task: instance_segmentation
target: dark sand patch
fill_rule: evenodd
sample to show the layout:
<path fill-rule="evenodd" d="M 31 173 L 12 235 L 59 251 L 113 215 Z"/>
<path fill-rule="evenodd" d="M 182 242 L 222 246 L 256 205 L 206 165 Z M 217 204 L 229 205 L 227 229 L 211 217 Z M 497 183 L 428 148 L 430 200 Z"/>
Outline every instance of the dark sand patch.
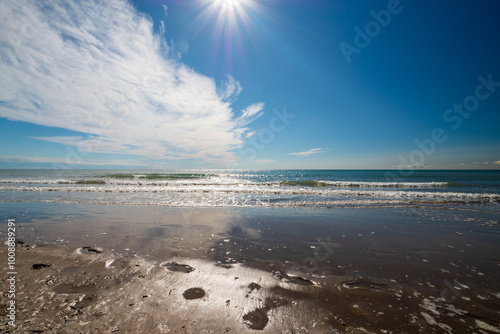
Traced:
<path fill-rule="evenodd" d="M 33 270 L 38 270 L 43 268 L 47 268 L 51 266 L 49 264 L 45 264 L 41 263 L 42 264 L 33 264 L 32 267 Z"/>
<path fill-rule="evenodd" d="M 270 320 L 268 314 L 270 310 L 286 305 L 290 302 L 282 296 L 278 296 L 271 293 L 265 300 L 264 307 L 258 308 L 245 314 L 242 318 L 247 327 L 254 330 L 262 330 L 266 327 Z"/>
<path fill-rule="evenodd" d="M 195 288 L 191 288 L 184 291 L 183 295 L 184 299 L 188 300 L 197 299 L 201 298 L 205 296 L 205 292 L 202 288 L 196 287 Z"/>
<path fill-rule="evenodd" d="M 360 279 L 360 280 L 349 281 L 342 284 L 343 288 L 354 289 L 360 289 L 380 291 L 387 291 L 392 290 L 390 286 L 386 284 L 383 283 Z"/>
<path fill-rule="evenodd" d="M 265 308 L 259 308 L 257 309 L 247 313 L 243 316 L 243 319 L 248 328 L 255 330 L 262 330 L 265 328 L 269 321 L 269 317 L 267 315 L 267 311 L 269 311 Z"/>
<path fill-rule="evenodd" d="M 82 252 L 82 253 L 86 253 L 93 254 L 91 253 L 98 254 L 99 254 L 103 252 L 104 251 L 100 248 L 87 246 L 85 246 L 81 248 Z"/>
<path fill-rule="evenodd" d="M 258 284 L 253 282 L 249 284 L 248 287 L 251 290 L 248 292 L 251 292 L 255 290 L 260 290 L 262 287 Z"/>
<path fill-rule="evenodd" d="M 286 282 L 299 285 L 310 286 L 315 284 L 311 281 L 307 279 L 297 276 L 291 276 L 285 273 L 278 272 L 275 276 L 280 279 Z"/>
<path fill-rule="evenodd" d="M 168 262 L 161 265 L 162 267 L 166 267 L 167 269 L 171 271 L 178 272 L 189 273 L 195 270 L 195 268 L 185 264 L 179 264 L 175 262 Z"/>

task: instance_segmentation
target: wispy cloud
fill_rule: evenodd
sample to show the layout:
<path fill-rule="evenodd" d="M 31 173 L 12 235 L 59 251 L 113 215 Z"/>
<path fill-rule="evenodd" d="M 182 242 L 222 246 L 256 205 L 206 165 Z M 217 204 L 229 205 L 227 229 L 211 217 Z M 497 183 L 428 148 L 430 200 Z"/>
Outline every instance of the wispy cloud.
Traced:
<path fill-rule="evenodd" d="M 256 103 L 249 106 L 243 110 L 238 122 L 238 126 L 242 126 L 246 125 L 262 115 L 261 109 L 262 110 L 264 106 L 264 104 L 262 103 Z"/>
<path fill-rule="evenodd" d="M 249 131 L 251 132 L 247 132 L 245 135 L 245 138 L 248 138 L 256 134 L 256 131 Z"/>
<path fill-rule="evenodd" d="M 316 154 L 324 152 L 325 151 L 321 148 L 313 148 L 309 150 L 301 152 L 291 153 L 288 155 L 304 156 L 308 156 L 314 154 Z"/>
<path fill-rule="evenodd" d="M 235 80 L 232 76 L 228 75 L 227 74 L 227 79 L 224 83 L 223 81 L 221 88 L 219 90 L 219 96 L 220 96 L 222 100 L 231 102 L 241 93 L 242 89 L 242 88 L 239 82 Z"/>
<path fill-rule="evenodd" d="M 38 137 L 40 139 L 78 147 L 81 151 L 105 153 L 132 154 L 158 159 L 201 159 L 205 161 L 219 162 L 233 159 L 232 151 L 242 145 L 245 134 L 249 131 L 245 126 L 261 114 L 263 103 L 256 103 L 237 113 L 231 107 L 231 103 L 243 89 L 230 75 L 220 89 L 213 79 L 196 72 L 168 55 L 169 51 L 161 36 L 153 32 L 153 22 L 124 0 L 108 1 L 45 0 L 37 1 L 0 1 L 0 11 L 3 17 L 0 23 L 0 72 L 2 76 L 0 83 L 0 117 L 51 127 L 63 128 L 82 133 L 82 136 L 62 137 Z"/>
<path fill-rule="evenodd" d="M 416 163 L 418 164 L 408 165 L 403 165 L 393 166 L 394 168 L 403 169 L 421 169 L 428 168 L 431 166 L 426 163 Z"/>
<path fill-rule="evenodd" d="M 255 160 L 255 163 L 262 164 L 270 163 L 275 161 L 276 160 L 263 159 L 262 159 Z"/>
<path fill-rule="evenodd" d="M 161 5 L 163 6 L 164 12 L 164 16 L 167 17 L 167 12 L 168 8 L 165 4 Z"/>
<path fill-rule="evenodd" d="M 494 168 L 498 168 L 496 167 L 500 166 L 500 160 L 498 161 L 491 161 L 479 162 L 475 161 L 475 162 L 464 163 L 460 163 L 459 166 L 464 167 L 462 166 L 477 168 L 489 168 L 487 169 Z"/>

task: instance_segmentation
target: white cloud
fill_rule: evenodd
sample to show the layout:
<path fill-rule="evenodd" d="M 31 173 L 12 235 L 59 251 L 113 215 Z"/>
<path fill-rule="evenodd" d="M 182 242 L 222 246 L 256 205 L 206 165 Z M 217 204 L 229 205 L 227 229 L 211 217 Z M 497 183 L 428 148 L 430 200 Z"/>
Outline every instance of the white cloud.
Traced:
<path fill-rule="evenodd" d="M 245 135 L 245 138 L 248 138 L 256 134 L 256 131 L 249 131 L 251 132 L 247 132 Z"/>
<path fill-rule="evenodd" d="M 219 90 L 219 95 L 222 99 L 222 100 L 231 102 L 232 101 L 241 93 L 242 89 L 242 88 L 239 82 L 235 80 L 232 76 L 228 75 L 227 74 L 227 79 L 224 83 L 223 81 L 221 88 Z"/>
<path fill-rule="evenodd" d="M 166 31 L 164 21 L 162 20 L 160 20 L 160 35 L 164 35 Z"/>
<path fill-rule="evenodd" d="M 406 165 L 393 166 L 399 169 L 419 169 L 428 168 L 431 166 L 426 163 L 418 163 L 416 164 L 410 165 L 404 166 Z"/>
<path fill-rule="evenodd" d="M 232 151 L 242 145 L 244 134 L 248 129 L 243 127 L 262 114 L 263 103 L 252 104 L 236 116 L 230 104 L 242 90 L 240 84 L 230 76 L 219 90 L 214 80 L 198 73 L 168 55 L 169 51 L 161 36 L 153 33 L 153 22 L 124 0 L 104 1 L 78 1 L 74 0 L 34 1 L 1 1 L 0 42 L 0 117 L 52 127 L 57 127 L 80 132 L 82 136 L 37 138 L 80 148 L 88 152 L 132 154 L 158 159 L 201 159 L 205 161 L 220 162 L 234 159 Z"/>
<path fill-rule="evenodd" d="M 164 12 L 164 16 L 167 17 L 167 12 L 168 8 L 165 4 L 161 5 L 163 6 Z"/>
<path fill-rule="evenodd" d="M 301 152 L 291 153 L 288 155 L 304 156 L 308 156 L 312 154 L 315 154 L 324 152 L 322 148 L 313 148 L 309 150 Z"/>
<path fill-rule="evenodd" d="M 263 103 L 256 103 L 251 105 L 244 109 L 240 117 L 239 116 L 238 124 L 239 126 L 243 126 L 254 121 L 254 120 L 262 115 L 261 110 L 263 109 L 264 105 Z"/>
<path fill-rule="evenodd" d="M 262 159 L 255 160 L 255 163 L 262 164 L 270 163 L 275 161 L 276 160 L 263 159 Z"/>
<path fill-rule="evenodd" d="M 493 164 L 497 164 L 500 165 L 500 160 L 493 162 Z"/>

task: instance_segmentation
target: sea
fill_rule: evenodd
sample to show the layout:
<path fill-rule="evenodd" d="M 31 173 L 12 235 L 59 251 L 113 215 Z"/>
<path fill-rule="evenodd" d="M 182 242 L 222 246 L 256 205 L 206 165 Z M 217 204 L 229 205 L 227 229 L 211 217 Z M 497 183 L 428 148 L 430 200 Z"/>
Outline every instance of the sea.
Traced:
<path fill-rule="evenodd" d="M 175 207 L 265 207 L 302 208 L 383 207 L 435 207 L 451 209 L 468 209 L 500 213 L 500 170 L 285 170 L 241 170 L 211 169 L 147 170 L 75 169 L 71 170 L 45 169 L 1 169 L 0 174 L 0 202 L 36 202 L 113 205 L 157 205 Z"/>

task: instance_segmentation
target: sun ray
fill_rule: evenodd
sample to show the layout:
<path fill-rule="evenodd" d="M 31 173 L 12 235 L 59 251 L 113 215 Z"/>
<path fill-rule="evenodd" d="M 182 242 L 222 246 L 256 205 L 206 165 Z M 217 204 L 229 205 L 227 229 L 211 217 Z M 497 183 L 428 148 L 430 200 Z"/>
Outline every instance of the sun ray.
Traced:
<path fill-rule="evenodd" d="M 211 68 L 215 68 L 221 59 L 223 62 L 223 68 L 226 74 L 232 74 L 233 70 L 233 66 L 244 66 L 245 51 L 243 45 L 243 41 L 248 38 L 254 49 L 260 49 L 260 32 L 253 21 L 263 19 L 268 21 L 267 8 L 255 0 L 196 0 L 197 5 L 194 9 L 197 13 L 195 18 L 189 26 L 188 30 L 191 30 L 194 36 L 201 34 L 208 29 L 210 32 L 211 49 L 209 53 L 210 63 Z"/>

